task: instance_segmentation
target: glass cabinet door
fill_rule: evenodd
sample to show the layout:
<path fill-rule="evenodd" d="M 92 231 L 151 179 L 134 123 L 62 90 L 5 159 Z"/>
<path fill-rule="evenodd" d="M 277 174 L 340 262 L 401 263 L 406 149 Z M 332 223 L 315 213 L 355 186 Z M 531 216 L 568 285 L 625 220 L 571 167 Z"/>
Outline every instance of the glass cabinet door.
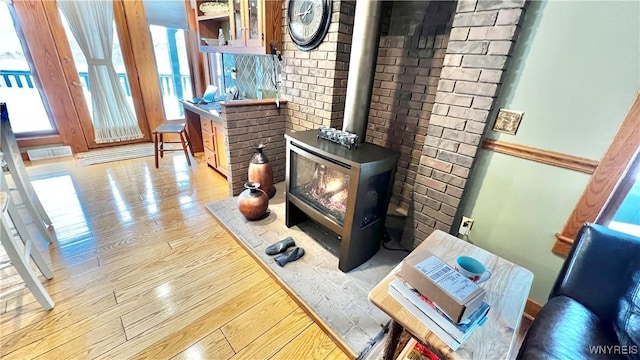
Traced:
<path fill-rule="evenodd" d="M 261 0 L 244 0 L 247 8 L 246 15 L 247 17 L 246 22 L 247 34 L 246 32 L 247 40 L 247 47 L 259 47 L 263 46 L 263 32 L 262 28 L 263 14 L 264 9 L 262 7 L 265 1 Z"/>
<path fill-rule="evenodd" d="M 255 40 L 261 40 L 261 34 L 259 20 L 260 22 L 259 10 L 260 12 L 259 5 L 259 0 L 248 0 L 248 39 Z"/>
<path fill-rule="evenodd" d="M 231 24 L 231 30 L 230 28 L 232 38 L 230 40 L 230 45 L 244 46 L 244 30 L 243 21 L 242 0 L 233 0 L 231 3 L 233 20 Z"/>

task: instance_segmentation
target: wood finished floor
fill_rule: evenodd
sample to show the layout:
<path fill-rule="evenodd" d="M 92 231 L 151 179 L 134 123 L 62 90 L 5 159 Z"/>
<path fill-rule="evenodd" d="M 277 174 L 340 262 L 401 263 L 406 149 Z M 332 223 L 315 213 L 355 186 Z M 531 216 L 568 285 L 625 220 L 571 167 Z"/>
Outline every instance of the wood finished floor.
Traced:
<path fill-rule="evenodd" d="M 206 166 L 201 155 L 197 157 L 192 169 L 187 166 L 184 157 L 177 154 L 162 158 L 160 169 L 154 169 L 153 157 L 80 167 L 73 160 L 55 161 L 27 167 L 34 185 L 55 226 L 59 244 L 48 247 L 30 224 L 39 248 L 54 271 L 54 278 L 44 284 L 57 305 L 50 311 L 44 311 L 27 290 L 0 301 L 0 357 L 4 359 L 68 359 L 108 358 L 127 359 L 347 359 L 346 355 L 209 214 L 203 205 L 227 197 L 227 184 L 225 179 Z M 10 267 L 0 272 L 0 291 L 20 281 Z"/>

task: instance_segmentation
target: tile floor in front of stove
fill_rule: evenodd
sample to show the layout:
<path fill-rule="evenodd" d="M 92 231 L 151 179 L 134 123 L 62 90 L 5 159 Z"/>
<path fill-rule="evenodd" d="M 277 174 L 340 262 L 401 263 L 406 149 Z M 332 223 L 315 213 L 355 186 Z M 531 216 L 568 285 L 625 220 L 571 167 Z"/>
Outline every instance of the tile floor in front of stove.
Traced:
<path fill-rule="evenodd" d="M 226 199 L 206 205 L 208 209 L 234 236 L 251 249 L 254 255 L 289 287 L 358 355 L 368 349 L 372 341 L 381 334 L 383 327 L 390 319 L 367 300 L 369 291 L 400 262 L 407 253 L 382 249 L 371 259 L 362 265 L 346 273 L 338 270 L 338 255 L 340 243 L 336 236 L 322 227 L 309 221 L 290 228 L 285 226 L 285 204 L 284 183 L 280 183 L 275 185 L 278 191 L 275 197 L 270 200 L 269 215 L 258 221 L 246 221 L 237 209 L 236 198 Z M 296 245 L 304 248 L 306 253 L 304 257 L 283 267 L 277 266 L 271 256 L 266 255 L 264 250 L 267 246 L 287 237 L 290 236 L 296 241 Z"/>

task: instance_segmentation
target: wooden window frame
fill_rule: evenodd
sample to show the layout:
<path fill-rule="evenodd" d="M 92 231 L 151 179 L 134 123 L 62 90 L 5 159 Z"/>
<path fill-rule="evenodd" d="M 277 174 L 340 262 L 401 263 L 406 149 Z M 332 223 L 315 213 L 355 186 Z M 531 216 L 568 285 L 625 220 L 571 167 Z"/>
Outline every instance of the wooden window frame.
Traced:
<path fill-rule="evenodd" d="M 632 167 L 632 163 L 636 163 L 638 150 L 640 146 L 640 93 L 638 93 L 626 116 L 607 151 L 595 170 L 589 181 L 587 186 L 561 232 L 556 233 L 556 241 L 552 249 L 555 254 L 566 257 L 580 228 L 586 222 L 596 222 L 610 201 L 615 201 L 617 189 L 629 187 L 627 183 L 633 180 L 630 174 L 634 171 L 629 171 Z"/>

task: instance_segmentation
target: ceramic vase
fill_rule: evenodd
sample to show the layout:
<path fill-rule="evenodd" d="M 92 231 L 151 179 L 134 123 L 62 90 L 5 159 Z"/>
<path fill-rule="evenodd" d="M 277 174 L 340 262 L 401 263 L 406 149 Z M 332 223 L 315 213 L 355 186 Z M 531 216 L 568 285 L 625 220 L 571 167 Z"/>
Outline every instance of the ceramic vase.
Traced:
<path fill-rule="evenodd" d="M 261 144 L 256 147 L 256 152 L 251 159 L 248 170 L 248 180 L 251 182 L 256 182 L 260 184 L 260 188 L 265 191 L 269 198 L 271 198 L 275 195 L 276 191 L 275 187 L 273 185 L 273 170 L 272 166 L 264 152 L 265 144 Z"/>
<path fill-rule="evenodd" d="M 266 193 L 260 188 L 260 184 L 255 182 L 248 182 L 244 184 L 245 189 L 238 197 L 237 203 L 239 210 L 244 217 L 249 220 L 256 220 L 262 217 L 266 213 L 269 203 L 269 199 Z"/>

